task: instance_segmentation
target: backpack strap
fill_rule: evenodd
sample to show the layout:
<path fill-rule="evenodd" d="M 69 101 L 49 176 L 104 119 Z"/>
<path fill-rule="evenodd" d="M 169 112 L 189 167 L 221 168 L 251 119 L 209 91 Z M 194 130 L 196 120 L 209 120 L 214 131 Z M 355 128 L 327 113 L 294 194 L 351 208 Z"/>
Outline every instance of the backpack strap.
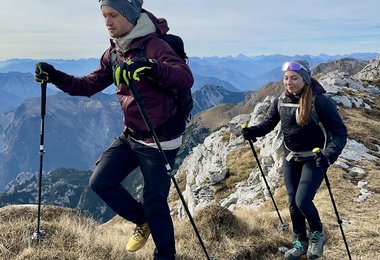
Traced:
<path fill-rule="evenodd" d="M 172 99 L 176 106 L 177 114 L 184 113 L 182 107 L 192 106 L 192 100 L 188 98 L 180 97 L 180 95 L 187 95 L 187 93 L 179 91 L 175 89 L 166 88 L 165 86 L 157 84 L 153 84 L 154 88 L 164 94 L 171 99 Z M 183 42 L 181 38 L 177 36 L 169 34 L 164 34 L 162 35 L 157 35 L 157 37 L 166 42 L 173 50 L 176 55 L 183 52 L 184 54 L 184 50 L 177 46 L 183 46 Z M 143 42 L 141 50 L 137 53 L 136 57 L 145 57 L 145 48 L 149 41 L 153 38 L 149 38 Z M 185 118 L 188 123 L 191 118 L 191 114 Z M 181 98 L 187 102 L 186 104 L 181 104 Z M 180 56 L 180 58 L 186 63 L 186 59 Z M 175 44 L 171 44 L 178 41 L 181 45 Z M 187 58 L 186 53 L 185 56 Z M 190 94 L 191 96 L 191 91 Z"/>
<path fill-rule="evenodd" d="M 318 125 L 323 133 L 325 139 L 324 144 L 322 151 L 324 151 L 326 149 L 327 145 L 328 135 L 326 130 L 323 124 L 322 123 L 319 119 L 319 117 L 315 107 L 315 96 L 313 96 L 312 102 L 312 106 L 310 114 L 310 116 L 314 122 Z"/>
<path fill-rule="evenodd" d="M 113 73 L 114 72 L 119 64 L 118 59 L 117 61 L 117 56 L 116 49 L 113 49 L 110 53 L 110 64 L 112 68 Z M 116 82 L 115 80 L 114 78 L 114 82 Z"/>

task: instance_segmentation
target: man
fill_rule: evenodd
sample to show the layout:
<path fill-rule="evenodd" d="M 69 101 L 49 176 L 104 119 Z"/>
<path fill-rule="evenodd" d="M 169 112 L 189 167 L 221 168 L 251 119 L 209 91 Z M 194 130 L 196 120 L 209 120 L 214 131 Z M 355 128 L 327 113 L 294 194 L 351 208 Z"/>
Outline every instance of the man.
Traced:
<path fill-rule="evenodd" d="M 173 166 L 177 152 L 182 142 L 182 132 L 169 122 L 176 114 L 176 104 L 172 98 L 163 93 L 162 89 L 183 89 L 190 88 L 193 83 L 193 76 L 187 64 L 175 54 L 169 45 L 158 36 L 166 33 L 169 29 L 165 19 L 159 19 L 149 12 L 142 8 L 142 0 L 101 0 L 101 11 L 111 39 L 111 46 L 102 54 L 99 67 L 93 72 L 83 77 L 75 77 L 55 69 L 52 65 L 45 63 L 37 63 L 36 68 L 36 82 L 48 81 L 54 84 L 63 91 L 74 96 L 90 96 L 101 91 L 113 83 L 116 85 L 116 91 L 124 116 L 125 131 L 113 141 L 110 147 L 103 152 L 90 179 L 90 186 L 118 215 L 136 224 L 135 232 L 127 244 L 127 251 L 134 252 L 143 247 L 151 232 L 156 248 L 154 254 L 154 259 L 175 259 L 175 249 L 174 230 L 167 199 L 171 182 L 160 153 L 139 111 L 136 101 L 130 91 L 129 86 L 133 82 L 138 89 L 144 105 L 169 163 Z M 144 180 L 143 203 L 136 201 L 120 183 L 137 167 L 140 167 Z"/>

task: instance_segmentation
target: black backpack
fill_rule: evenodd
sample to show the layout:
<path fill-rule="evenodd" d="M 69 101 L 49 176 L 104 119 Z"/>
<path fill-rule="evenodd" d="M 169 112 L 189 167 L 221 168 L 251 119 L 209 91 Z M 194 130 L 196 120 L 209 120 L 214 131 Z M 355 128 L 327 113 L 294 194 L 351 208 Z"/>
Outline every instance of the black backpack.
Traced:
<path fill-rule="evenodd" d="M 166 95 L 174 100 L 176 106 L 177 114 L 181 116 L 188 124 L 191 118 L 191 113 L 193 106 L 193 102 L 191 90 L 190 88 L 181 90 L 174 90 L 163 87 L 158 87 L 157 89 L 162 92 Z M 187 64 L 188 59 L 187 55 L 184 49 L 184 43 L 180 36 L 172 34 L 163 34 L 158 36 L 159 37 L 169 44 L 169 45 L 178 56 Z M 111 62 L 113 69 L 116 61 L 116 53 L 111 51 Z M 147 43 L 146 41 L 143 45 L 143 52 L 140 56 L 145 56 L 144 49 Z"/>
<path fill-rule="evenodd" d="M 159 37 L 169 44 L 176 54 L 185 62 L 187 62 L 188 58 L 186 53 L 184 49 L 184 43 L 180 36 L 175 35 L 171 34 L 162 34 L 164 35 L 160 35 Z"/>
<path fill-rule="evenodd" d="M 189 87 L 188 89 L 171 91 L 169 90 L 163 92 L 174 100 L 176 104 L 177 108 L 177 113 L 183 115 L 186 122 L 189 122 L 191 118 L 191 113 L 193 106 L 193 102 L 191 90 Z M 162 39 L 169 44 L 169 45 L 180 58 L 187 64 L 188 59 L 187 55 L 184 49 L 184 43 L 180 36 L 172 34 L 164 34 L 159 36 Z"/>

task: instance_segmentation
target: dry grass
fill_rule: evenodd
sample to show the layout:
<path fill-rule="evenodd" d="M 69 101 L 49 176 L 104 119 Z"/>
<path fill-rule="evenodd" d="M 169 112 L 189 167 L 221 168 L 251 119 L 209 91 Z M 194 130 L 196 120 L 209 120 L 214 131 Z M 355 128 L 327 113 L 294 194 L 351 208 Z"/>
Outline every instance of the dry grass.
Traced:
<path fill-rule="evenodd" d="M 372 110 L 362 108 L 358 109 L 340 109 L 340 113 L 344 119 L 345 123 L 347 127 L 350 138 L 364 144 L 368 149 L 376 150 L 375 145 L 380 145 L 380 120 L 379 122 L 380 114 L 380 106 L 374 106 L 374 109 L 370 109 Z"/>
<path fill-rule="evenodd" d="M 182 192 L 185 191 L 186 185 L 186 174 L 184 170 L 181 171 L 180 171 L 175 175 L 175 179 L 179 188 Z M 169 203 L 174 203 L 173 205 L 180 199 L 178 193 L 174 187 L 173 189 L 171 189 L 168 200 Z"/>
<path fill-rule="evenodd" d="M 227 166 L 229 170 L 230 175 L 226 182 L 229 187 L 233 187 L 238 182 L 245 180 L 247 180 L 249 175 L 254 167 L 256 167 L 256 163 L 252 155 L 252 150 L 248 147 L 243 147 L 234 150 L 230 152 L 227 158 Z"/>
<path fill-rule="evenodd" d="M 206 127 L 207 128 L 212 132 L 224 125 L 227 125 L 236 114 L 232 112 L 234 105 L 225 104 L 221 104 L 207 110 L 201 112 L 196 115 L 197 119 L 200 120 L 202 126 Z"/>
<path fill-rule="evenodd" d="M 0 214 L 0 218 L 1 222 L 0 227 L 1 232 L 0 239 L 1 243 L 0 252 L 0 259 L 59 259 L 128 259 L 125 251 L 119 239 L 115 239 L 118 232 L 112 232 L 104 229 L 91 220 L 78 215 L 73 210 L 50 206 L 46 206 L 42 207 L 41 224 L 41 229 L 46 232 L 45 237 L 38 243 L 32 240 L 32 235 L 36 230 L 36 221 L 37 211 L 36 207 L 9 206 L 1 209 Z"/>
<path fill-rule="evenodd" d="M 236 191 L 236 184 L 242 181 L 247 180 L 253 168 L 257 166 L 252 155 L 251 149 L 247 147 L 242 147 L 244 148 L 239 148 L 234 150 L 230 152 L 227 158 L 227 162 L 228 172 L 224 180 L 214 185 L 215 191 L 215 197 L 218 201 L 227 197 L 232 193 Z"/>
<path fill-rule="evenodd" d="M 133 254 L 126 252 L 124 248 L 127 239 L 132 233 L 133 225 L 117 217 L 105 224 L 101 225 L 79 215 L 73 210 L 49 206 L 42 206 L 41 227 L 47 232 L 46 237 L 38 244 L 32 242 L 31 237 L 36 227 L 36 207 L 9 206 L 0 209 L 0 259 L 94 259 L 98 260 L 107 259 L 151 259 L 154 247 L 151 237 L 143 249 Z M 286 231 L 279 231 L 277 227 L 279 223 L 278 217 L 270 200 L 256 209 L 241 209 L 232 213 L 226 209 L 218 206 L 210 206 L 193 216 L 196 224 L 209 255 L 219 260 L 268 259 L 283 259 L 277 251 L 280 246 L 289 246 L 292 239 L 291 227 Z M 363 203 L 358 203 L 359 187 L 344 178 L 346 172 L 333 166 L 329 171 L 329 178 L 333 194 L 340 217 L 344 221 L 343 228 L 351 253 L 352 259 L 380 259 L 380 225 L 377 218 L 380 207 L 379 201 L 380 197 L 379 193 L 375 193 Z M 316 197 L 315 201 L 328 234 L 329 239 L 326 245 L 324 259 L 348 259 L 341 233 L 326 185 L 323 183 Z M 188 221 L 175 221 L 176 246 L 178 254 L 177 259 L 184 260 L 190 260 L 205 259 L 205 255 L 194 232 L 193 228 Z M 285 189 L 281 187 L 275 192 L 275 200 L 282 217 L 286 222 L 290 222 L 287 206 Z M 366 163 L 367 178 L 371 190 L 380 190 L 379 169 L 371 163 Z"/>

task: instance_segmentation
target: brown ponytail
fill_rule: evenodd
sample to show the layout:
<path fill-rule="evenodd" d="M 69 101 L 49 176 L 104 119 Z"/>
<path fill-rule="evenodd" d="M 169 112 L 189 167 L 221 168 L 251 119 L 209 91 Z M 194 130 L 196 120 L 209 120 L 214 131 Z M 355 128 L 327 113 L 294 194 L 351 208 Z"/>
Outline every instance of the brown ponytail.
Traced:
<path fill-rule="evenodd" d="M 305 85 L 304 89 L 302 92 L 299 104 L 300 104 L 298 116 L 296 117 L 297 123 L 301 126 L 303 126 L 309 123 L 310 119 L 310 114 L 312 102 L 312 91 L 310 86 L 309 85 Z"/>

